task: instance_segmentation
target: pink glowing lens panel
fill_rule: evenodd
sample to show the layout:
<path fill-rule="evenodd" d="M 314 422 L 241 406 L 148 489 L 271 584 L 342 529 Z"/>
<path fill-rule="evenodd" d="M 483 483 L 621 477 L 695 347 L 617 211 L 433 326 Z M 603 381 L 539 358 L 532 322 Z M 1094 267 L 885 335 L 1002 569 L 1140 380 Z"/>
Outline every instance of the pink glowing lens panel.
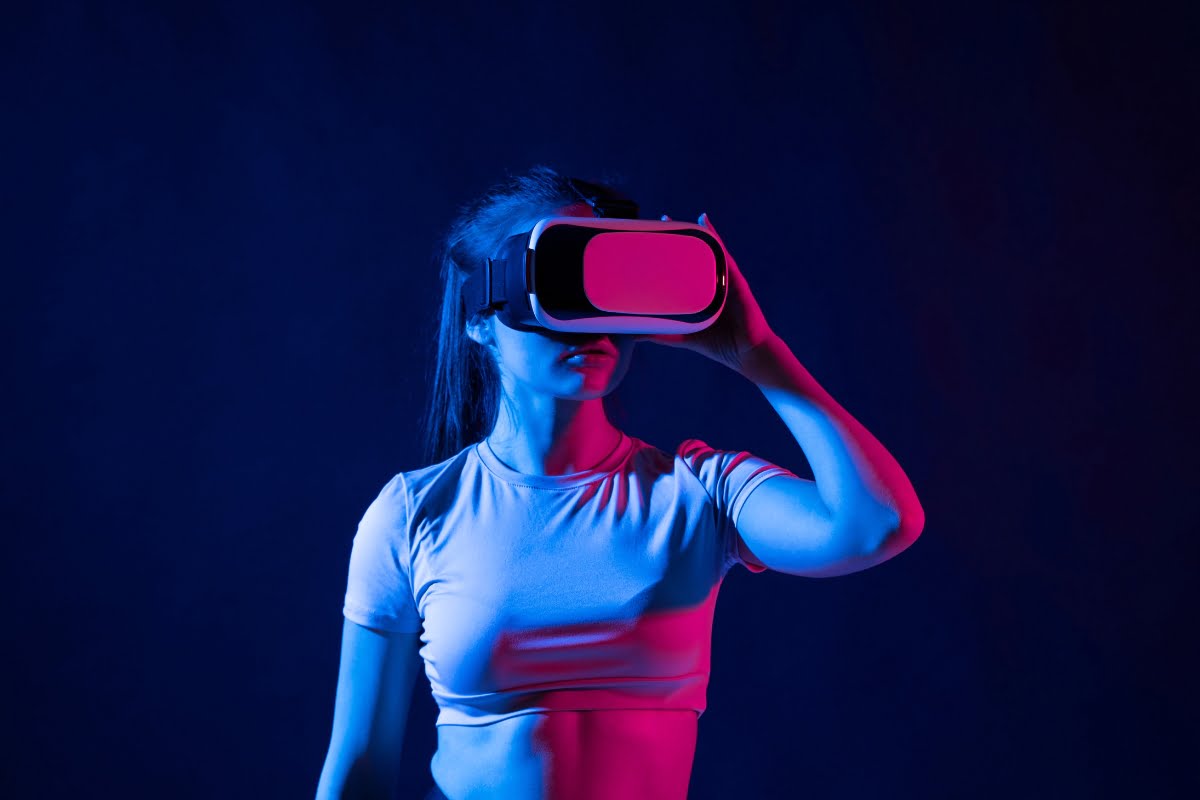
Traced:
<path fill-rule="evenodd" d="M 702 240 L 693 236 L 631 231 L 598 234 L 586 243 L 583 256 L 583 283 L 586 297 L 596 308 L 607 312 L 655 314 L 689 314 L 704 311 L 713 300 L 716 290 L 716 260 L 712 249 Z"/>

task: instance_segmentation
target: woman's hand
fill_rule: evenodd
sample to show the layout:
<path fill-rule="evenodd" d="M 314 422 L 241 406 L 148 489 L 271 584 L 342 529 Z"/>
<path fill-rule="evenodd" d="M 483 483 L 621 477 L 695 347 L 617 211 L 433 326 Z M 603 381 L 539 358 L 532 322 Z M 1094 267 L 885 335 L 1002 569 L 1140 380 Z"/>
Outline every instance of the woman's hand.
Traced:
<path fill-rule="evenodd" d="M 634 341 L 648 341 L 668 346 L 693 350 L 740 373 L 743 356 L 775 335 L 766 320 L 746 281 L 706 213 L 702 213 L 698 222 L 716 238 L 725 252 L 728 269 L 729 291 L 723 310 L 715 322 L 703 330 L 690 334 L 635 334 Z M 662 215 L 662 221 L 670 221 L 669 217 Z"/>

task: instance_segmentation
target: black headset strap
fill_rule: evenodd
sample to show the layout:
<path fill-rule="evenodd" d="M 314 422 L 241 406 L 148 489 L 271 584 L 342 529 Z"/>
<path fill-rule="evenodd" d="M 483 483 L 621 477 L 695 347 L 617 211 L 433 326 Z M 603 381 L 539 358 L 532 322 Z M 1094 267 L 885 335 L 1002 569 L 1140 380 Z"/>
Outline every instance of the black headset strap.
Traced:
<path fill-rule="evenodd" d="M 506 303 L 508 299 L 505 290 L 505 272 L 507 260 L 487 258 L 478 270 L 471 274 L 464 283 L 463 294 L 468 316 Z"/>
<path fill-rule="evenodd" d="M 639 205 L 630 198 L 611 188 L 576 178 L 567 177 L 566 181 L 568 185 L 581 201 L 591 207 L 595 217 L 637 219 L 639 211 Z"/>

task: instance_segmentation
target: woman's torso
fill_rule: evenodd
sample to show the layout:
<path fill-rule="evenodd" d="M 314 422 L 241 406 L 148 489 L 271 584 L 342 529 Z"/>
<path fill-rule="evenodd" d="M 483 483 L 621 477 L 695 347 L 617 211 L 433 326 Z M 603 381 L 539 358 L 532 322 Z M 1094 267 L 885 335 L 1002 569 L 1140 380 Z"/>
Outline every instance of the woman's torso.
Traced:
<path fill-rule="evenodd" d="M 652 798 L 656 800 L 686 800 L 696 742 L 698 714 L 690 710 L 610 709 L 590 711 L 559 711 L 518 715 L 483 726 L 438 725 L 438 748 L 432 763 L 433 778 L 452 800 L 492 797 L 510 797 L 585 800 Z"/>
<path fill-rule="evenodd" d="M 532 476 L 516 473 L 477 446 L 448 462 L 405 474 L 380 496 L 380 544 L 369 564 L 388 563 L 403 569 L 392 583 L 351 582 L 346 609 L 381 609 L 382 618 L 422 624 L 426 673 L 438 707 L 438 748 L 431 765 L 434 778 L 452 800 L 484 797 L 685 799 L 695 750 L 698 716 L 705 710 L 715 601 L 724 575 L 738 559 L 731 535 L 739 501 L 763 480 L 786 471 L 746 452 L 714 450 L 698 440 L 686 440 L 672 456 L 627 436 L 629 444 L 592 472 L 568 476 Z"/>

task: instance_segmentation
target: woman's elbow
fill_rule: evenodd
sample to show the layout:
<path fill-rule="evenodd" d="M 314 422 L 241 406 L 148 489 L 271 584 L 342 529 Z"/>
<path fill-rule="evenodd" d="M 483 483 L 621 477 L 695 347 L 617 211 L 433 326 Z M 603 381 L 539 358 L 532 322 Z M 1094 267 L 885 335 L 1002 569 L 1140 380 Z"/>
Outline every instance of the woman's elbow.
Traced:
<path fill-rule="evenodd" d="M 924 512 L 919 503 L 913 501 L 904 509 L 902 513 L 894 517 L 878 544 L 877 550 L 885 556 L 883 560 L 889 559 L 909 548 L 921 536 L 925 523 Z"/>

